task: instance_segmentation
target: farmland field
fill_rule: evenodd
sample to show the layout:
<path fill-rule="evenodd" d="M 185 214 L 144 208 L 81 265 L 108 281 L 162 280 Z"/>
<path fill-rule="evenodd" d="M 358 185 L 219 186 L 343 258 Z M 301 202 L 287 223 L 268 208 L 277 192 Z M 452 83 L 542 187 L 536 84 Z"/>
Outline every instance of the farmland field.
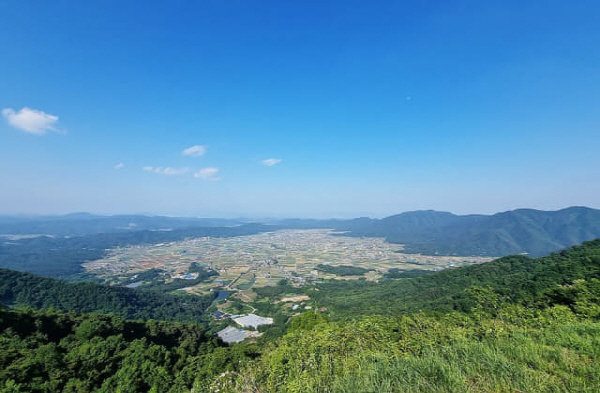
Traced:
<path fill-rule="evenodd" d="M 214 238 L 206 237 L 168 243 L 122 247 L 108 250 L 104 258 L 83 264 L 86 271 L 109 282 L 128 277 L 135 279 L 135 274 L 154 269 L 160 269 L 167 275 L 174 278 L 186 273 L 192 263 L 216 271 L 219 275 L 185 289 L 189 292 L 204 293 L 212 288 L 225 286 L 229 289 L 247 290 L 256 287 L 274 285 L 283 278 L 296 285 L 304 285 L 322 279 L 356 279 L 363 277 L 369 280 L 378 280 L 391 268 L 406 270 L 435 270 L 467 264 L 486 262 L 491 258 L 477 257 L 462 257 L 430 256 L 402 253 L 402 245 L 389 243 L 381 238 L 345 236 L 327 229 L 284 230 L 230 238 Z M 363 275 L 338 275 L 317 270 L 318 265 L 337 267 L 350 266 L 368 269 Z"/>

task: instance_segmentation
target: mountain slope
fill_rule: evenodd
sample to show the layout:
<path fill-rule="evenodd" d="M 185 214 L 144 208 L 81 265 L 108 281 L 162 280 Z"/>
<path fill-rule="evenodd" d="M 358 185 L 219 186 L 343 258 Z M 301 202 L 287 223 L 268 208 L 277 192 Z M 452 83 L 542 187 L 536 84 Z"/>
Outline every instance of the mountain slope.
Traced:
<path fill-rule="evenodd" d="M 38 309 L 56 309 L 61 311 L 82 313 L 95 312 L 115 315 L 129 319 L 151 319 L 173 321 L 198 322 L 206 309 L 213 301 L 213 296 L 169 295 L 155 292 L 139 290 L 88 283 L 67 283 L 57 280 L 5 269 L 0 269 L 0 302 L 7 304 L 32 307 Z"/>
<path fill-rule="evenodd" d="M 240 350 L 235 353 L 199 326 L 195 325 L 149 321 L 126 321 L 118 317 L 94 314 L 81 315 L 29 310 L 14 311 L 0 309 L 0 392 L 180 392 L 205 391 L 215 374 L 239 367 L 246 354 Z"/>
<path fill-rule="evenodd" d="M 600 237 L 600 210 L 581 207 L 571 207 L 566 209 L 555 211 L 542 211 L 530 209 L 522 209 L 490 215 L 472 215 L 460 216 L 445 212 L 427 211 L 410 212 L 388 217 L 380 220 L 372 220 L 358 225 L 354 222 L 349 221 L 337 224 L 336 229 L 348 230 L 353 236 L 382 236 L 391 242 L 405 244 L 405 251 L 411 253 L 420 253 L 432 255 L 473 255 L 496 256 L 524 253 L 534 256 L 541 256 L 582 242 Z"/>
<path fill-rule="evenodd" d="M 322 285 L 310 294 L 319 307 L 326 307 L 335 315 L 343 317 L 368 314 L 391 314 L 415 312 L 422 310 L 449 312 L 456 309 L 468 311 L 473 305 L 465 289 L 475 286 L 491 288 L 500 296 L 516 303 L 539 299 L 560 285 L 568 284 L 580 279 L 600 278 L 600 238 L 548 256 L 534 259 L 526 256 L 508 256 L 486 263 L 432 273 L 416 278 L 391 280 L 378 284 L 363 281 L 347 282 L 333 282 Z"/>

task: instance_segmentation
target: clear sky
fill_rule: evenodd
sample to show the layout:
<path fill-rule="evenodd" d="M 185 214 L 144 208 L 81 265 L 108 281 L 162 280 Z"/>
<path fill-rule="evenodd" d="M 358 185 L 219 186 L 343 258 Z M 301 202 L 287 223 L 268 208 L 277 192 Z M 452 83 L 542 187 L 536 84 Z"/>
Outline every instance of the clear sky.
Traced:
<path fill-rule="evenodd" d="M 464 213 L 490 213 L 522 207 L 555 209 L 577 204 L 600 208 L 600 1 L 324 1 L 123 1 L 46 1 L 0 0 L 0 213 L 142 213 L 203 216 L 348 217 L 367 215 L 378 217 L 409 210 L 432 209 Z"/>

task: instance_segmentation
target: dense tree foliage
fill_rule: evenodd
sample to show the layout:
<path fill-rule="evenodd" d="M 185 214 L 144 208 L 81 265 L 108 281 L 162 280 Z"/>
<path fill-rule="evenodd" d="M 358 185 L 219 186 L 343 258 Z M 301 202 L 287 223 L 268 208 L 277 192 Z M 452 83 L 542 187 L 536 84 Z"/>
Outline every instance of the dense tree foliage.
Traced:
<path fill-rule="evenodd" d="M 150 275 L 146 273 L 161 269 L 152 269 L 146 272 L 140 273 L 134 280 L 139 281 L 143 283 L 137 288 L 145 290 L 150 290 L 167 293 L 188 287 L 191 287 L 200 283 L 213 276 L 218 276 L 217 272 L 213 270 L 205 268 L 194 263 L 192 263 L 189 271 L 199 274 L 195 279 L 182 279 L 178 278 L 172 279 L 170 275 L 164 274 Z"/>
<path fill-rule="evenodd" d="M 386 315 L 365 316 L 371 310 L 354 308 L 347 314 L 336 308 L 334 315 L 352 315 L 351 319 L 334 321 L 314 310 L 294 319 L 286 335 L 267 345 L 262 356 L 241 371 L 220 376 L 214 381 L 221 391 L 251 392 L 393 392 L 524 391 L 600 391 L 600 280 L 596 278 L 600 267 L 600 241 L 594 241 L 545 258 L 535 259 L 522 257 L 504 258 L 492 264 L 455 270 L 397 282 L 404 283 L 416 280 L 423 289 L 463 275 L 468 277 L 451 290 L 461 296 L 450 297 L 438 304 L 429 300 L 418 304 L 426 311 L 436 311 L 441 304 L 460 310 L 443 313 L 417 313 L 402 314 L 391 308 L 392 303 L 376 298 L 376 293 L 367 293 L 372 306 L 381 311 L 380 301 L 389 309 Z M 322 297 L 333 296 L 336 291 L 327 291 Z M 416 299 L 407 296 L 414 308 Z M 333 302 L 335 308 L 348 305 Z M 491 286 L 479 286 L 474 283 L 485 283 Z M 427 281 L 436 276 L 441 278 L 434 281 Z M 533 286 L 523 285 L 530 280 Z M 400 293 L 401 300 L 407 293 Z"/>
<path fill-rule="evenodd" d="M 194 387 L 199 391 L 206 391 L 217 374 L 238 369 L 246 359 L 256 356 L 251 347 L 226 348 L 211 335 L 207 335 L 200 326 L 158 322 L 151 320 L 144 323 L 127 321 L 120 318 L 101 315 L 87 315 L 63 314 L 52 312 L 0 310 L 0 390 L 15 392 L 55 391 L 74 392 L 100 391 L 105 392 L 188 392 Z"/>
<path fill-rule="evenodd" d="M 287 280 L 280 280 L 277 286 L 272 286 L 256 287 L 251 289 L 259 295 L 267 298 L 271 298 L 283 295 L 284 294 L 294 294 L 302 290 L 300 288 L 294 287 L 287 282 Z"/>
<path fill-rule="evenodd" d="M 213 300 L 213 296 L 197 296 L 184 294 L 178 295 L 169 295 L 154 291 L 148 291 L 119 287 L 114 287 L 90 283 L 67 283 L 53 279 L 36 276 L 32 274 L 0 269 L 0 301 L 6 304 L 13 304 L 41 309 L 53 309 L 83 313 L 90 312 L 98 312 L 117 315 L 129 319 L 149 319 L 196 322 L 200 320 L 205 310 Z"/>
<path fill-rule="evenodd" d="M 413 269 L 406 270 L 395 268 L 390 268 L 384 276 L 386 279 L 391 278 L 412 278 L 428 274 L 435 272 L 431 270 Z"/>

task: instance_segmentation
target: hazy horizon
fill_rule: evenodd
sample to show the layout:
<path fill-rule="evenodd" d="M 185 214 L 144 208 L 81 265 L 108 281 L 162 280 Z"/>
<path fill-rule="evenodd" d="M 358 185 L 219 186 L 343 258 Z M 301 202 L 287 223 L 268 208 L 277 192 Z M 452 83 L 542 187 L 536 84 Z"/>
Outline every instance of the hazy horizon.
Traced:
<path fill-rule="evenodd" d="M 88 215 L 102 217 L 129 216 L 138 216 L 184 218 L 213 219 L 244 220 L 258 220 L 303 219 L 315 219 L 319 220 L 336 219 L 348 219 L 368 217 L 374 219 L 379 219 L 399 214 L 423 211 L 431 211 L 449 213 L 460 216 L 465 215 L 492 215 L 517 210 L 524 210 L 531 209 L 541 211 L 557 211 L 572 208 L 586 208 L 600 210 L 596 207 L 577 205 L 571 205 L 553 209 L 539 209 L 528 207 L 520 207 L 512 209 L 490 212 L 454 212 L 445 210 L 429 209 L 421 209 L 401 211 L 383 215 L 363 214 L 356 215 L 306 216 L 281 216 L 265 214 L 263 215 L 194 215 L 176 215 L 165 213 L 133 212 L 110 213 L 79 211 L 55 214 L 49 213 L 42 213 L 38 214 L 32 213 L 0 213 L 0 217 L 46 218 L 51 217 L 62 217 L 74 215 Z"/>
<path fill-rule="evenodd" d="M 0 46 L 4 49 L 0 65 L 0 184 L 0 214 L 63 214 L 80 211 L 104 214 L 145 213 L 159 215 L 237 218 L 248 217 L 352 218 L 361 216 L 382 217 L 406 211 L 433 209 L 461 214 L 488 214 L 520 208 L 555 210 L 575 205 L 600 208 L 600 50 L 600 24 L 596 23 L 600 5 L 595 1 L 525 3 L 513 0 L 498 4 L 473 1 L 376 3 L 348 2 L 180 2 L 166 6 L 161 2 L 130 3 L 32 2 L 5 1 L 0 4 Z"/>

